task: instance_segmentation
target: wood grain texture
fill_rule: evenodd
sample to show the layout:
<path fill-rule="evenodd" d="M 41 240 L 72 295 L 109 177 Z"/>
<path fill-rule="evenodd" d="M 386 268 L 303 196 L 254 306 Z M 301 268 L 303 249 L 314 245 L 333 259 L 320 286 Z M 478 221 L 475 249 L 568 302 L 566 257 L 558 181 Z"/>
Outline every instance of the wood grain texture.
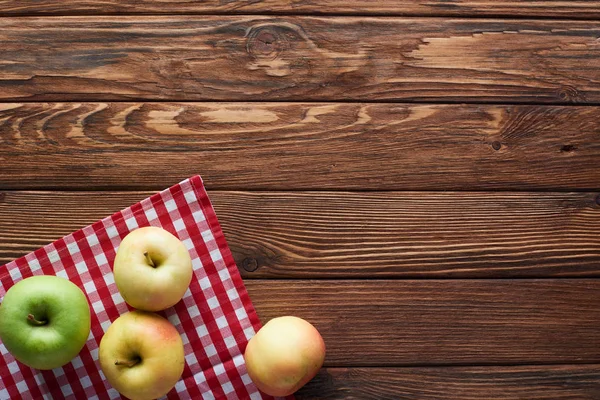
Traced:
<path fill-rule="evenodd" d="M 303 189 L 370 190 L 600 190 L 600 170 L 597 165 L 600 154 L 600 107 L 580 106 L 424 105 L 388 104 L 291 103 L 0 103 L 0 189 L 162 189 L 193 175 L 201 174 L 210 189 L 293 190 Z"/>
<path fill-rule="evenodd" d="M 118 17 L 5 18 L 0 21 L 0 99 L 58 101 L 155 99 L 160 100 L 310 100 L 315 101 L 350 100 L 541 103 L 600 103 L 600 25 L 594 22 L 505 20 L 345 17 L 188 16 L 184 17 Z"/>
<path fill-rule="evenodd" d="M 507 400 L 597 400 L 600 396 L 600 365 L 565 365 L 561 366 L 470 367 L 422 368 L 325 368 L 309 383 L 294 395 L 298 400 L 321 399 L 325 400 L 342 399 L 374 399 L 449 400 L 479 400 L 484 399 Z"/>
<path fill-rule="evenodd" d="M 362 15 L 425 15 L 448 16 L 530 16 L 577 18 L 600 18 L 600 2 L 593 0 L 554 1 L 542 0 L 454 0 L 450 2 L 442 0 L 309 0 L 205 0 L 201 1 L 179 0 L 171 0 L 166 4 L 160 0 L 147 0 L 142 2 L 134 0 L 74 0 L 67 3 L 59 0 L 0 0 L 0 15 L 29 15 L 44 14 L 61 15 L 70 14 L 83 15 L 106 14 L 172 14 L 187 13 L 210 14 L 220 13 L 225 14 L 273 13 L 294 14 L 339 14 Z"/>
<path fill-rule="evenodd" d="M 281 315 L 294 315 L 310 321 L 321 332 L 327 347 L 325 366 L 396 366 L 498 364 L 595 363 L 600 362 L 600 329 L 600 280 L 560 280 L 352 280 L 330 281 L 300 280 L 246 280 L 246 287 L 262 322 Z"/>
<path fill-rule="evenodd" d="M 594 193 L 548 194 L 526 193 L 378 193 L 366 194 L 344 193 L 245 193 L 213 192 L 211 197 L 233 253 L 245 276 L 298 278 L 399 277 L 489 277 L 600 276 L 600 209 Z"/>
<path fill-rule="evenodd" d="M 264 278 L 435 277 L 471 278 L 528 277 L 596 277 L 600 276 L 600 208 L 593 193 L 552 194 L 525 193 L 253 193 L 210 191 L 210 196 L 237 264 L 245 278 Z M 121 193 L 7 192 L 0 202 L 0 265 L 147 197 L 150 193 Z"/>

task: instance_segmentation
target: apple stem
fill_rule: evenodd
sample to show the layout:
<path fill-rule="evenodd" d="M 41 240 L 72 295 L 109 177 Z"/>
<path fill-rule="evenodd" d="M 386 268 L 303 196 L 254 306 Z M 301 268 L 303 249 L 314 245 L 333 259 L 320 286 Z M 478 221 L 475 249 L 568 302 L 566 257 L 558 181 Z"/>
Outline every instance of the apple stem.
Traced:
<path fill-rule="evenodd" d="M 29 314 L 27 318 L 30 323 L 36 326 L 41 326 L 47 324 L 48 321 L 44 320 L 40 321 L 35 318 L 33 314 Z"/>
<path fill-rule="evenodd" d="M 156 266 L 154 262 L 151 257 L 150 257 L 148 252 L 145 252 L 144 255 L 145 256 L 148 263 L 151 267 L 156 268 Z"/>
<path fill-rule="evenodd" d="M 138 364 L 141 361 L 138 359 L 133 359 L 135 360 L 119 361 L 115 361 L 115 365 L 122 365 L 130 368 Z"/>

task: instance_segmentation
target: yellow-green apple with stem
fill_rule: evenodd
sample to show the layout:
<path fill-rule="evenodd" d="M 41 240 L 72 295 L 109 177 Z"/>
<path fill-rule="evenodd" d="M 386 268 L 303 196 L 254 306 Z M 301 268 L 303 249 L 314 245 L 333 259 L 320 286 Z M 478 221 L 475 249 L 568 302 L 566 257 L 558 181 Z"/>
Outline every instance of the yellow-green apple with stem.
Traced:
<path fill-rule="evenodd" d="M 168 393 L 182 376 L 185 364 L 183 342 L 176 328 L 166 319 L 154 313 L 136 310 L 122 315 L 115 320 L 109 327 L 102 338 L 99 348 L 99 360 L 103 373 L 108 381 L 118 392 L 132 400 L 156 399 Z"/>
<path fill-rule="evenodd" d="M 134 308 L 147 311 L 159 311 L 175 305 L 183 296 L 190 284 L 193 273 L 191 257 L 185 246 L 179 239 L 169 232 L 159 227 L 142 227 L 131 232 L 121 241 L 114 261 L 113 270 L 115 282 L 119 291 L 126 302 Z"/>
<path fill-rule="evenodd" d="M 248 374 L 259 390 L 269 395 L 276 396 L 287 396 L 298 390 L 314 377 L 323 364 L 325 355 L 325 344 L 320 334 L 314 326 L 305 320 L 292 316 L 283 316 L 268 321 L 250 340 L 246 348 L 244 356 Z"/>
<path fill-rule="evenodd" d="M 90 308 L 86 297 L 82 290 L 72 282 L 66 279 L 52 275 L 40 275 L 26 278 L 13 285 L 6 293 L 0 306 L 0 338 L 8 351 L 19 361 L 34 369 L 47 370 L 63 366 L 77 356 L 85 344 L 90 333 L 91 323 Z"/>

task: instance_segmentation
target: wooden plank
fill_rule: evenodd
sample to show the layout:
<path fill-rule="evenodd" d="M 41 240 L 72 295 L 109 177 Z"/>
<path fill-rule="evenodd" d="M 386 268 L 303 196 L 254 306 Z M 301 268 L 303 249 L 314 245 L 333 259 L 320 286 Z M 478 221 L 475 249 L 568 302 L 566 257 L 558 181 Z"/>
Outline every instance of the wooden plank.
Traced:
<path fill-rule="evenodd" d="M 561 280 L 546 279 L 542 280 L 304 280 L 246 280 L 246 287 L 262 322 L 283 315 L 293 315 L 307 319 L 321 332 L 327 347 L 325 366 L 413 366 L 436 365 L 592 363 L 600 362 L 600 329 L 600 280 Z"/>
<path fill-rule="evenodd" d="M 600 190 L 600 169 L 596 166 L 600 155 L 600 107 L 580 106 L 427 105 L 388 104 L 295 103 L 0 103 L 0 189 L 87 189 L 92 181 L 95 188 L 160 190 L 195 174 L 201 174 L 210 189 L 308 190 L 312 189 L 359 190 L 530 190 Z"/>
<path fill-rule="evenodd" d="M 169 0 L 167 9 L 163 0 L 147 0 L 143 2 L 132 0 L 76 0 L 66 3 L 60 0 L 38 0 L 34 2 L 26 0 L 2 0 L 0 15 L 25 15 L 48 14 L 57 15 L 74 14 L 78 15 L 111 14 L 171 14 L 188 13 L 211 14 L 217 13 L 228 14 L 272 13 L 295 14 L 339 14 L 362 15 L 428 15 L 451 16 L 502 16 L 588 18 L 600 18 L 600 2 L 591 0 L 551 1 L 543 0 L 455 0 L 451 2 L 441 0 L 380 0 L 375 2 L 371 0 L 311 0 L 307 1 L 271 0 L 227 0 L 205 0 L 200 2 L 185 0 Z"/>
<path fill-rule="evenodd" d="M 160 100 L 310 100 L 314 101 L 351 100 L 542 103 L 600 103 L 600 54 L 597 50 L 600 25 L 594 22 L 510 20 L 344 17 L 263 17 L 259 16 L 112 17 L 30 18 L 3 18 L 0 22 L 0 100 L 59 101 L 156 99 Z"/>
<path fill-rule="evenodd" d="M 600 210 L 594 193 L 335 193 L 252 193 L 211 191 L 210 196 L 237 264 L 245 278 L 292 278 L 411 277 L 495 278 L 504 277 L 596 277 L 600 276 Z M 0 265 L 145 198 L 151 193 L 70 192 L 7 192 L 0 203 Z"/>
<path fill-rule="evenodd" d="M 338 399 L 380 399 L 385 398 L 431 400 L 479 400 L 483 399 L 512 400 L 534 399 L 539 400 L 595 400 L 600 398 L 600 365 L 563 365 L 559 366 L 468 367 L 420 368 L 325 368 L 308 384 L 295 394 L 296 400 L 321 399 L 325 400 Z"/>
<path fill-rule="evenodd" d="M 519 193 L 325 193 L 245 193 L 211 192 L 212 200 L 237 263 L 246 277 L 329 278 L 368 277 L 488 277 L 599 276 L 600 270 L 600 209 L 594 193 L 549 194 Z"/>

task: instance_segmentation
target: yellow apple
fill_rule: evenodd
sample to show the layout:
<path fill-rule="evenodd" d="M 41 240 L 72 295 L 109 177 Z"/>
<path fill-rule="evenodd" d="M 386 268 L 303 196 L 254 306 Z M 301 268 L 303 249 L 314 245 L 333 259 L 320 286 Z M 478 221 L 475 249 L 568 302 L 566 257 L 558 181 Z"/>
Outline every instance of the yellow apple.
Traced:
<path fill-rule="evenodd" d="M 135 310 L 122 315 L 111 324 L 101 340 L 99 348 L 99 360 L 101 368 L 107 380 L 118 392 L 132 400 L 148 400 L 162 397 L 170 391 L 182 376 L 185 363 L 183 342 L 176 328 L 166 319 L 154 313 Z"/>
<path fill-rule="evenodd" d="M 248 374 L 260 391 L 273 396 L 286 396 L 295 392 L 314 377 L 323 364 L 325 356 L 325 345 L 321 336 L 315 327 L 303 319 L 291 316 L 285 316 L 272 319 L 264 325 L 248 343 L 244 356 Z"/>
<path fill-rule="evenodd" d="M 169 232 L 159 227 L 143 227 L 130 232 L 120 243 L 114 262 L 113 270 L 115 282 L 119 291 L 127 303 L 134 308 L 149 311 L 160 311 L 172 306 L 179 302 L 190 285 L 193 273 L 191 257 L 184 244 L 176 237 Z"/>

